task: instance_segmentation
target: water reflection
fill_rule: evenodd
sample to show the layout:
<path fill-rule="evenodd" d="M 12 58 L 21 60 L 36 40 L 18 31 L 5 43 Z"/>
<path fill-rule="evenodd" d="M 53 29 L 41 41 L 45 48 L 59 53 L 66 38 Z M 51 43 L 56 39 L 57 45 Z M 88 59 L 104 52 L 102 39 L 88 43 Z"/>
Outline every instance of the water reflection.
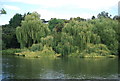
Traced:
<path fill-rule="evenodd" d="M 2 79 L 3 78 L 7 78 L 20 79 L 72 79 L 76 78 L 81 79 L 89 79 L 93 78 L 96 79 L 105 78 L 109 78 L 113 79 L 114 78 L 119 78 L 117 77 L 118 73 L 118 62 L 117 58 L 107 58 L 109 59 L 103 58 L 96 59 L 88 58 L 83 59 L 77 58 L 45 58 L 23 58 L 12 56 L 3 56 L 3 73 L 2 71 L 3 75 Z"/>

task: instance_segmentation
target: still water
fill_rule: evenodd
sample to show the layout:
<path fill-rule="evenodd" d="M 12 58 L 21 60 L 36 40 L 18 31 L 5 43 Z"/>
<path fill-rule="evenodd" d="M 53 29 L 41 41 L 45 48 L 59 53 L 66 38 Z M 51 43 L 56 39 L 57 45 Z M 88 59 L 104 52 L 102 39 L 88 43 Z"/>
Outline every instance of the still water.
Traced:
<path fill-rule="evenodd" d="M 9 56 L 3 56 L 2 59 L 2 78 L 4 79 L 8 78 L 13 79 L 104 79 L 102 78 L 111 79 L 117 79 L 118 77 L 118 59 L 116 58 L 82 58 L 48 58 L 28 58 L 12 56 L 8 55 Z"/>

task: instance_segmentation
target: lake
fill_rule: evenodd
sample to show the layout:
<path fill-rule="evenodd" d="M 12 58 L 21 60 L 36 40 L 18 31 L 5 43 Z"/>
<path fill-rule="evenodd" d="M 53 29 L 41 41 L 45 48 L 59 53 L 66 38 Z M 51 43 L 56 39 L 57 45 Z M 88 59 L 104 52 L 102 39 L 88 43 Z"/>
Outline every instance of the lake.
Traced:
<path fill-rule="evenodd" d="M 2 58 L 2 79 L 104 79 L 102 78 L 109 79 L 117 79 L 118 77 L 118 59 L 116 58 L 50 58 L 46 57 L 42 58 L 27 58 L 15 56 L 7 55 L 3 55 Z"/>

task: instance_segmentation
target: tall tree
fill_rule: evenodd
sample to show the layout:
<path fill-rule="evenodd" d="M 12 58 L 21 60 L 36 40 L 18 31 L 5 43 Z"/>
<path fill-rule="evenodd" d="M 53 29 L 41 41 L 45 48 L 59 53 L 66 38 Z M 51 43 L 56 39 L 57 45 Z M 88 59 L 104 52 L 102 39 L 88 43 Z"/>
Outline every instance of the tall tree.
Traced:
<path fill-rule="evenodd" d="M 65 55 L 72 53 L 76 53 L 76 51 L 81 52 L 86 49 L 86 47 L 88 43 L 99 44 L 100 42 L 100 36 L 97 36 L 99 35 L 93 33 L 92 30 L 93 27 L 92 24 L 87 23 L 89 22 L 84 21 L 80 22 L 73 20 L 70 21 L 70 22 L 66 24 L 64 28 L 63 27 L 62 32 L 60 40 L 56 47 L 56 50 L 57 52 L 62 54 Z"/>
<path fill-rule="evenodd" d="M 11 27 L 16 28 L 17 26 L 21 26 L 21 22 L 24 18 L 22 15 L 17 13 L 17 14 L 14 15 L 13 18 L 10 19 L 9 24 Z"/>
<path fill-rule="evenodd" d="M 14 17 L 10 19 L 9 24 L 3 25 L 2 26 L 2 30 L 3 28 L 2 33 L 3 31 L 2 35 L 2 39 L 5 44 L 3 45 L 6 45 L 6 48 L 19 48 L 20 46 L 17 40 L 15 31 L 17 26 L 20 26 L 21 25 L 21 21 L 24 19 L 22 15 L 20 14 L 16 14 L 13 16 Z"/>
<path fill-rule="evenodd" d="M 117 21 L 111 20 L 113 19 L 105 18 L 100 18 L 102 19 L 98 19 L 94 20 L 94 28 L 93 29 L 94 33 L 95 33 L 100 36 L 101 40 L 101 43 L 107 45 L 107 46 L 109 49 L 109 51 L 110 49 L 113 54 L 117 54 L 118 52 L 118 39 L 117 41 L 118 37 L 118 33 L 117 35 L 118 28 L 118 24 Z"/>
<path fill-rule="evenodd" d="M 49 28 L 48 28 L 47 24 L 43 24 L 41 20 L 40 19 L 40 15 L 36 12 L 34 12 L 29 15 L 25 16 L 25 20 L 23 22 L 22 20 L 21 27 L 17 27 L 16 30 L 16 34 L 19 44 L 20 42 L 21 48 L 25 47 L 29 47 L 33 44 L 38 43 L 40 43 L 40 41 L 42 37 L 46 37 L 50 32 Z"/>

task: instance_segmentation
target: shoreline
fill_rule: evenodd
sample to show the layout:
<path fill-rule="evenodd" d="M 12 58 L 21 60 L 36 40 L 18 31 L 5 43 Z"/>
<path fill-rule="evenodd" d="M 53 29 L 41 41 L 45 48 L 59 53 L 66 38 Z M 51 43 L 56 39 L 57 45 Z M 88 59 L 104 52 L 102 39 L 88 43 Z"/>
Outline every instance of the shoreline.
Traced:
<path fill-rule="evenodd" d="M 45 54 L 47 52 L 45 51 L 45 53 L 40 51 L 32 52 L 32 51 L 23 51 L 23 49 L 6 49 L 6 50 L 2 50 L 2 55 L 15 55 L 15 56 L 22 56 L 22 57 L 25 57 L 25 58 L 28 57 L 28 58 L 41 58 L 41 57 L 57 57 L 60 58 L 60 57 L 64 57 L 64 56 L 62 56 L 62 54 L 56 54 L 56 53 L 50 52 L 50 53 L 48 52 L 48 54 Z M 90 54 L 87 54 L 86 55 L 84 54 L 84 56 L 81 57 L 81 56 L 78 55 L 78 56 L 73 56 L 70 54 L 68 56 L 65 57 L 75 57 L 75 58 L 118 58 L 118 56 L 117 55 L 106 55 L 106 56 L 101 56 L 101 55 L 90 55 Z M 22 51 L 23 51 L 23 52 Z"/>

